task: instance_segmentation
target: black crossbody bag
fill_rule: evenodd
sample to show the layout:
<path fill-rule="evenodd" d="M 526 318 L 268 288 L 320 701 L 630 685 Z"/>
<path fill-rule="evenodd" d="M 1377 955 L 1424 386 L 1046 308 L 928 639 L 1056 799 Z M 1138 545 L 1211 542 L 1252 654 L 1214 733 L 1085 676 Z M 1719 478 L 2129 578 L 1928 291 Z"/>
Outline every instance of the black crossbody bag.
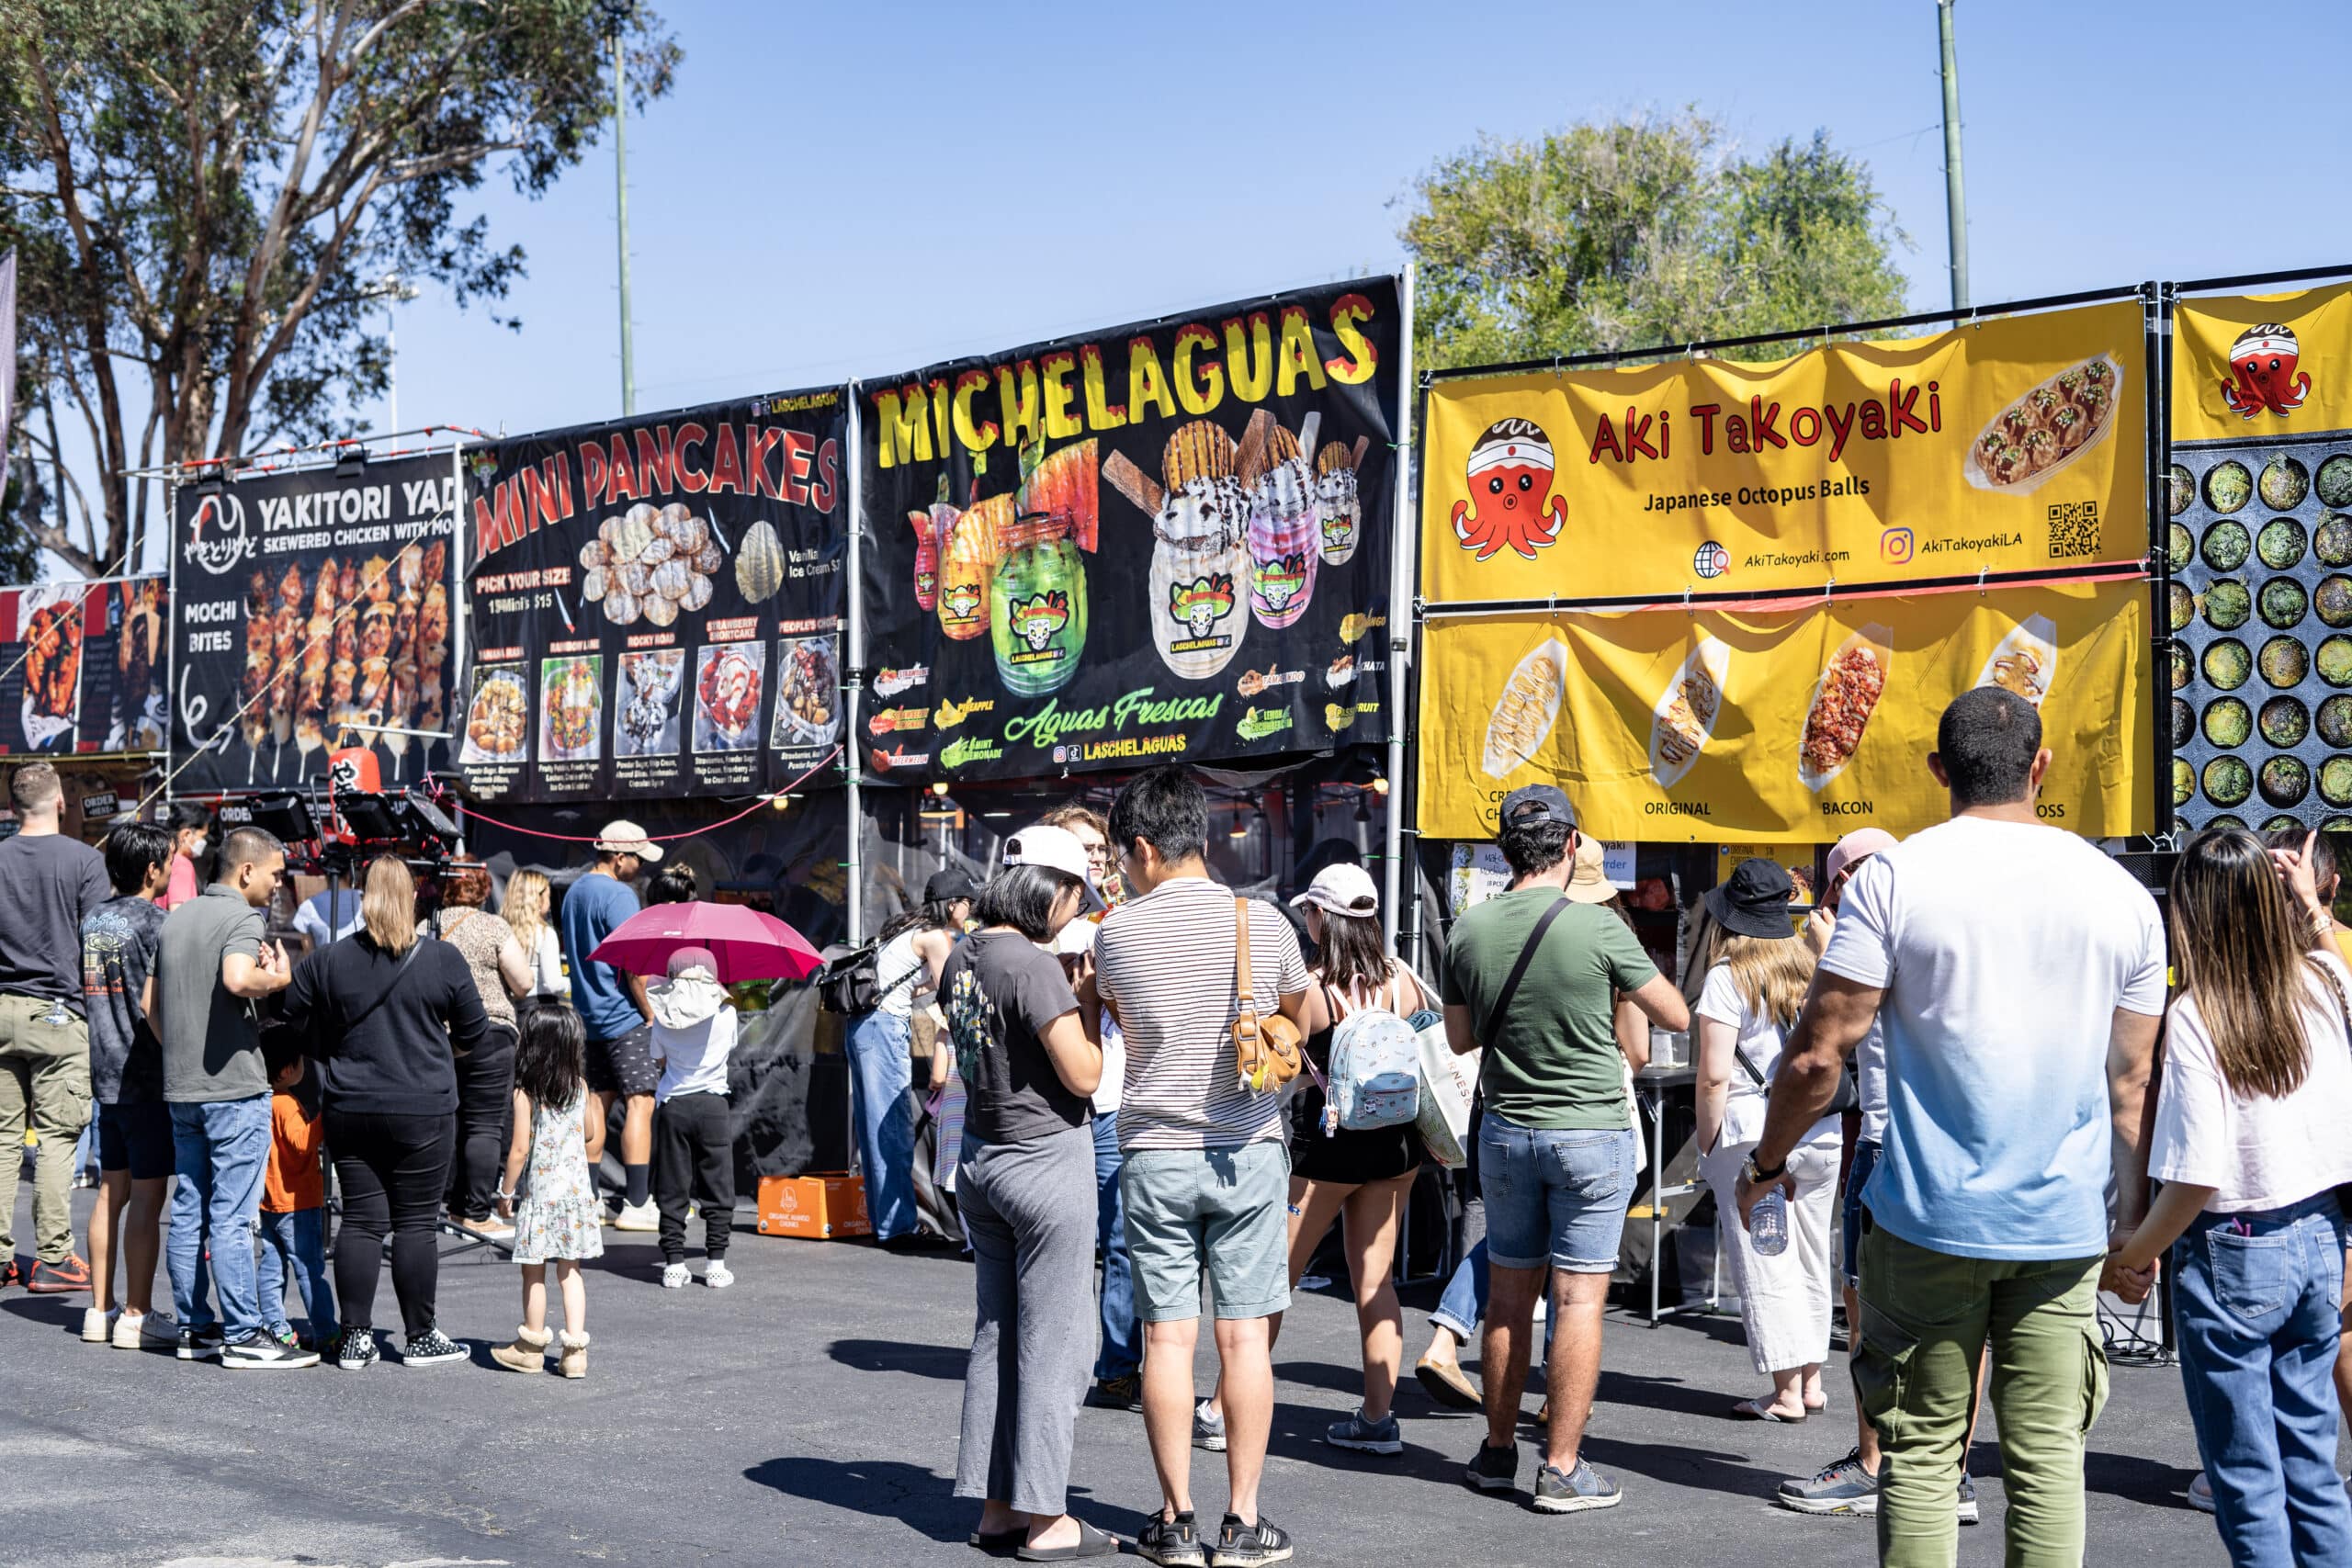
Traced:
<path fill-rule="evenodd" d="M 1858 1081 L 1850 1061 L 1841 1061 L 1839 1080 L 1829 1103 L 1821 1114 L 1841 1113 L 1859 1107 Z M 1769 1092 L 1770 1083 L 1735 1042 L 1735 1055 L 1740 1065 L 1758 1088 Z M 1779 1027 L 1779 1032 L 1782 1053 L 1786 1052 L 1790 1032 L 1786 1027 Z"/>

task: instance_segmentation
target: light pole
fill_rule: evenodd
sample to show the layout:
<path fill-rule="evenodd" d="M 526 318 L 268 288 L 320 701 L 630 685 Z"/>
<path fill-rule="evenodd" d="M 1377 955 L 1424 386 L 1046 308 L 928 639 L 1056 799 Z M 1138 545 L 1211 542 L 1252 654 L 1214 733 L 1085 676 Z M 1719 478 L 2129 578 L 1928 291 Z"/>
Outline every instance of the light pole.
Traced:
<path fill-rule="evenodd" d="M 1953 15 L 1956 0 L 1938 0 L 1939 28 L 1951 307 L 1955 311 L 1966 309 L 1970 300 L 1962 141 Z"/>
<path fill-rule="evenodd" d="M 419 297 L 420 290 L 403 280 L 398 271 L 391 271 L 361 291 L 360 299 L 384 300 L 387 317 L 387 362 L 388 434 L 401 430 L 398 408 L 397 379 L 396 313 L 398 304 Z"/>
<path fill-rule="evenodd" d="M 634 8 L 633 0 L 605 0 L 604 12 L 612 50 L 614 108 L 616 134 L 616 174 L 619 325 L 623 415 L 634 414 L 633 346 L 630 313 L 630 280 L 626 162 L 625 27 Z"/>

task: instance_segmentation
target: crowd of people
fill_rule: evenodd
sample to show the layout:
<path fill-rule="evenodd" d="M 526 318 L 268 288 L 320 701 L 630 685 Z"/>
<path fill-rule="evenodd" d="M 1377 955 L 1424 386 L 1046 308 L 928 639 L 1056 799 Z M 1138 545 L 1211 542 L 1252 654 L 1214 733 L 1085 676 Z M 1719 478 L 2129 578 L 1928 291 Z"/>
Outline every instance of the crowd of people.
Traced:
<path fill-rule="evenodd" d="M 1180 765 L 1136 775 L 1103 816 L 1074 804 L 1011 834 L 985 884 L 947 870 L 878 938 L 869 1001 L 847 1029 L 858 1142 L 876 1238 L 897 1248 L 953 1230 L 974 1258 L 975 1315 L 954 1492 L 978 1504 L 973 1546 L 1033 1562 L 1108 1555 L 1121 1544 L 1066 1506 L 1080 1405 L 1140 1411 L 1160 1495 L 1133 1550 L 1167 1568 L 1249 1568 L 1293 1555 L 1260 1495 L 1273 1403 L 1272 1347 L 1300 1277 L 1338 1223 L 1362 1341 L 1362 1400 L 1324 1441 L 1376 1456 L 1404 1448 L 1394 1401 L 1406 1354 L 1393 1269 L 1404 1204 L 1428 1151 L 1411 1124 L 1353 1118 L 1383 1052 L 1427 1036 L 1480 1062 L 1469 1181 L 1486 1233 L 1450 1281 L 1415 1373 L 1438 1401 L 1487 1416 L 1464 1479 L 1483 1493 L 1521 1493 L 1520 1421 L 1540 1303 L 1547 1338 L 1532 1506 L 1555 1515 L 1619 1506 L 1624 1489 L 1581 1452 L 1643 1134 L 1631 1089 L 1655 1029 L 1693 1032 L 1698 1156 L 1759 1389 L 1726 1416 L 1797 1423 L 1832 1404 L 1832 1325 L 1842 1298 L 1858 1434 L 1850 1452 L 1778 1490 L 1791 1510 L 1874 1516 L 1883 1562 L 1950 1563 L 1977 1507 L 1966 1451 L 1988 1405 L 2002 1455 L 2008 1562 L 2081 1562 L 2086 1439 L 2108 1393 L 2098 1293 L 2142 1302 L 2168 1269 L 2184 1388 L 2205 1470 L 2197 1486 L 2233 1563 L 2352 1563 L 2352 1503 L 2336 1471 L 2352 1095 L 2352 935 L 2333 919 L 2334 855 L 2317 836 L 2211 829 L 2189 841 L 2159 903 L 2098 848 L 2038 819 L 2034 795 L 2050 760 L 2032 705 L 1993 687 L 1951 703 L 1927 763 L 1950 795 L 1951 820 L 1902 840 L 1867 829 L 1837 843 L 1812 908 L 1770 861 L 1744 862 L 1692 911 L 1679 982 L 1645 951 L 1562 790 L 1529 785 L 1501 801 L 1497 842 L 1511 882 L 1453 921 L 1433 986 L 1385 952 L 1377 889 L 1360 865 L 1329 865 L 1283 909 L 1232 893 L 1208 871 L 1208 796 Z M 293 964 L 262 927 L 284 852 L 251 827 L 227 834 L 211 880 L 167 913 L 187 829 L 117 828 L 101 855 L 58 835 L 55 773 L 33 763 L 10 780 L 19 828 L 0 856 L 0 1120 L 40 1133 L 32 1263 L 0 1282 L 92 1293 L 83 1337 L 252 1367 L 371 1363 L 376 1280 L 387 1238 L 410 1364 L 463 1358 L 435 1322 L 434 1229 L 444 1214 L 510 1247 L 523 1272 L 523 1320 L 499 1365 L 582 1376 L 588 1342 L 582 1272 L 606 1224 L 659 1231 L 663 1286 L 685 1285 L 688 1205 L 702 1212 L 706 1285 L 723 1288 L 734 1190 L 726 1092 L 736 1024 L 711 953 L 686 948 L 645 977 L 587 958 L 639 903 L 628 887 L 662 850 L 628 822 L 609 825 L 549 926 L 547 886 L 518 872 L 492 916 L 486 872 L 459 867 L 435 932 L 397 859 L 370 863 L 355 908 L 320 908 L 316 950 Z M 101 1183 L 85 1265 L 74 1251 L 64 1161 L 94 1097 Z M 1213 1529 L 1194 1510 L 1193 1451 L 1223 1455 L 1227 1504 Z M 591 1179 L 616 1107 L 624 1190 L 608 1216 Z M 333 1280 L 322 1257 L 322 1146 L 344 1203 Z M 1219 1373 L 1204 1399 L 1193 1375 L 1205 1299 Z M 936 1164 L 917 1156 L 916 1077 L 930 1087 Z M 15 1161 L 0 1162 L 0 1227 L 13 1214 Z M 692 880 L 666 873 L 648 897 L 693 897 Z M 308 1337 L 286 1320 L 288 1283 L 303 1302 Z M 173 1311 L 151 1301 L 160 1252 Z"/>

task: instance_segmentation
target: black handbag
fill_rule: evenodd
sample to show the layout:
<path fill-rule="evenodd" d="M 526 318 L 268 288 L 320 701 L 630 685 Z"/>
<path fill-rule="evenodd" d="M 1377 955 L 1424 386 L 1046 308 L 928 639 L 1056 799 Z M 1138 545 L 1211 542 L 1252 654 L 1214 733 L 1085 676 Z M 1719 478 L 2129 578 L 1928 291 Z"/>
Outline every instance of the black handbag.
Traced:
<path fill-rule="evenodd" d="M 1830 1101 L 1821 1113 L 1825 1115 L 1843 1112 L 1859 1108 L 1859 1090 L 1852 1062 L 1849 1059 L 1841 1062 L 1839 1080 Z M 1769 1092 L 1770 1081 L 1758 1071 L 1736 1043 L 1734 1055 L 1758 1087 Z M 1786 1052 L 1790 1031 L 1783 1025 L 1779 1031 L 1782 1053 Z"/>

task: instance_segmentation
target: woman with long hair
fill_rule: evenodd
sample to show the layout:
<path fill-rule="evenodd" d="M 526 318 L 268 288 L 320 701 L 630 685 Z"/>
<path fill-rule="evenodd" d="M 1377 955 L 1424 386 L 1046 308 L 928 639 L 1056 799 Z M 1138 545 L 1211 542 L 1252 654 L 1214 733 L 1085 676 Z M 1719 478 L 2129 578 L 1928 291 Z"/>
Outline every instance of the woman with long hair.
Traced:
<path fill-rule="evenodd" d="M 2339 1411 L 2332 1382 L 2338 1348 L 2346 1224 L 2335 1190 L 2352 1178 L 2352 976 L 2335 949 L 2332 918 L 2318 894 L 2308 835 L 2303 847 L 2273 853 L 2247 831 L 2218 828 L 2198 835 L 2183 852 L 2170 885 L 2170 938 L 2180 985 L 2168 1013 L 2162 1078 L 2149 1146 L 2148 1175 L 2164 1184 L 2142 1224 L 2109 1260 L 2132 1298 L 2144 1298 L 2157 1258 L 2169 1249 L 2182 1377 L 2222 1540 L 2233 1564 L 2352 1563 L 2352 1506 L 2335 1467 Z"/>
<path fill-rule="evenodd" d="M 458 1095 L 457 1142 L 446 1201 L 452 1218 L 476 1234 L 503 1243 L 513 1235 L 513 1227 L 494 1214 L 494 1192 L 512 1114 L 511 1096 L 517 1032 L 516 999 L 530 993 L 533 968 L 510 924 L 484 909 L 492 886 L 489 871 L 479 860 L 462 859 L 450 865 L 435 933 L 464 956 L 490 1025 L 482 1045 L 457 1063 Z"/>
<path fill-rule="evenodd" d="M 550 884 L 542 873 L 526 868 L 514 871 L 508 878 L 500 911 L 531 965 L 531 998 L 570 998 L 569 982 L 563 970 L 560 943 L 549 917 L 552 899 Z"/>
<path fill-rule="evenodd" d="M 972 908 L 970 877 L 952 868 L 934 874 L 926 885 L 923 901 L 883 926 L 876 953 L 876 1001 L 872 1009 L 851 1019 L 846 1037 L 853 1081 L 854 1121 L 865 1175 L 869 1220 L 878 1244 L 910 1240 L 920 1224 L 911 1169 L 916 1133 L 910 1068 L 914 1012 L 935 990 L 943 966 Z M 944 1075 L 944 1050 L 934 1051 L 932 1075 L 935 1088 Z"/>
<path fill-rule="evenodd" d="M 1703 902 L 1719 934 L 1694 1016 L 1698 1033 L 1696 1137 L 1703 1173 L 1717 1199 L 1716 1247 L 1727 1258 L 1753 1364 L 1773 1385 L 1770 1394 L 1734 1404 L 1734 1417 L 1794 1423 L 1826 1404 L 1820 1370 L 1828 1351 L 1834 1276 L 1827 1241 L 1841 1156 L 1840 1115 L 1826 1113 L 1809 1130 L 1788 1162 L 1797 1193 L 1789 1202 L 1787 1247 L 1775 1256 L 1759 1253 L 1739 1219 L 1734 1190 L 1740 1168 L 1763 1132 L 1769 1085 L 1812 980 L 1816 953 L 1797 935 L 1789 907 L 1792 883 L 1786 870 L 1767 859 L 1744 861 Z"/>
<path fill-rule="evenodd" d="M 978 1310 L 965 1389 L 955 1495 L 984 1502 L 975 1546 L 1055 1562 L 1116 1552 L 1117 1540 L 1068 1515 L 1066 1498 L 1077 1408 L 1090 1374 L 1095 1314 L 1091 1289 L 1096 1212 L 1090 1098 L 1102 1070 L 1090 967 L 1073 989 L 1051 947 L 1069 920 L 1101 906 L 1089 883 L 1084 851 L 1066 829 L 1036 825 L 1006 839 L 1002 864 L 975 904 L 980 927 L 946 958 L 940 995 L 968 1098 L 958 1191 L 959 1212 L 973 1245 Z"/>
<path fill-rule="evenodd" d="M 457 1059 L 483 1047 L 491 1027 L 467 961 L 453 945 L 419 932 L 414 876 L 397 856 L 372 860 L 364 874 L 361 931 L 313 953 L 298 967 L 285 996 L 286 1019 L 308 1035 L 310 1051 L 319 1062 L 326 1138 L 345 1205 L 334 1280 L 345 1326 L 335 1362 L 345 1371 L 364 1371 L 379 1359 L 371 1319 L 385 1235 L 392 1235 L 391 1272 L 406 1334 L 403 1365 L 422 1367 L 464 1360 L 468 1353 L 437 1328 L 435 1225 L 451 1161 L 458 1097 Z"/>

